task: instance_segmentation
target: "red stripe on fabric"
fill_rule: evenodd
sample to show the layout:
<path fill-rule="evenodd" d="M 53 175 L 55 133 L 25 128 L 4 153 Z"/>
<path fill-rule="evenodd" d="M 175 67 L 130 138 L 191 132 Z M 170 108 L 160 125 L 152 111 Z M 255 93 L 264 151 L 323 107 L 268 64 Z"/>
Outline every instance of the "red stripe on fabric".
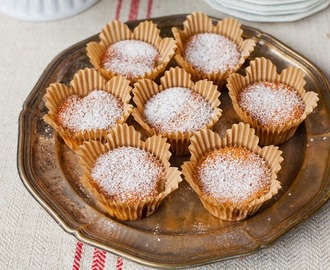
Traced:
<path fill-rule="evenodd" d="M 117 8 L 116 9 L 115 20 L 119 20 L 120 16 L 120 12 L 122 7 L 122 0 L 118 0 Z"/>
<path fill-rule="evenodd" d="M 80 264 L 82 256 L 83 244 L 82 242 L 77 242 L 75 252 L 73 265 L 72 269 L 75 270 L 79 270 L 80 268 Z"/>
<path fill-rule="evenodd" d="M 153 0 L 148 0 L 147 11 L 147 13 L 146 17 L 149 18 L 151 17 L 152 6 L 153 4 Z"/>
<path fill-rule="evenodd" d="M 137 19 L 138 11 L 140 3 L 140 0 L 132 0 L 131 3 L 130 9 L 129 16 L 128 20 L 135 20 Z"/>
<path fill-rule="evenodd" d="M 106 251 L 103 251 L 96 248 L 94 248 L 93 259 L 92 266 L 92 270 L 103 270 L 105 266 L 106 255 L 107 255 Z"/>
<path fill-rule="evenodd" d="M 116 270 L 123 270 L 124 261 L 123 260 L 121 257 L 117 257 L 116 268 Z"/>

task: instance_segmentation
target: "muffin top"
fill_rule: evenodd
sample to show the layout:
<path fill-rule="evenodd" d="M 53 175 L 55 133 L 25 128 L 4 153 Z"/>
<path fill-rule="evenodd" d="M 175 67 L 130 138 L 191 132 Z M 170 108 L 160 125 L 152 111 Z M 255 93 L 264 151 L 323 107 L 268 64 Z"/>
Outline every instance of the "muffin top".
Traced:
<path fill-rule="evenodd" d="M 86 96 L 81 98 L 77 95 L 72 95 L 66 98 L 58 110 L 56 117 L 56 122 L 65 129 L 68 129 L 72 132 L 77 132 L 88 131 L 98 129 L 107 129 L 115 125 L 118 120 L 120 120 L 124 112 L 123 103 L 113 95 L 105 91 L 99 90 L 93 90 Z"/>
<path fill-rule="evenodd" d="M 163 133 L 196 131 L 200 129 L 212 119 L 213 111 L 211 104 L 200 95 L 189 88 L 177 87 L 173 87 L 164 90 L 155 95 L 145 103 L 144 113 L 147 123 L 158 132 Z"/>
<path fill-rule="evenodd" d="M 255 120 L 261 125 L 267 127 L 275 126 L 284 124 L 289 121 L 300 118 L 305 109 L 305 104 L 301 98 L 294 89 L 282 83 L 268 82 L 258 82 L 248 86 L 239 93 L 238 100 L 238 105 L 245 111 Z"/>
<path fill-rule="evenodd" d="M 101 155 L 96 160 L 91 172 L 91 176 L 97 185 L 98 189 L 102 192 L 109 198 L 118 202 L 135 202 L 148 197 L 155 197 L 163 190 L 162 181 L 165 176 L 165 169 L 161 162 L 155 157 L 153 155 L 142 149 L 128 146 L 116 148 Z"/>
<path fill-rule="evenodd" d="M 157 65 L 157 61 L 159 57 L 159 53 L 156 48 L 152 45 L 148 43 L 142 41 L 136 40 L 123 40 L 115 43 L 110 46 L 105 53 L 102 59 L 102 66 L 106 69 L 116 74 L 122 75 L 131 78 L 135 78 L 141 75 L 154 69 Z"/>
<path fill-rule="evenodd" d="M 222 203 L 232 205 L 245 205 L 252 201 L 257 199 L 264 195 L 270 190 L 271 180 L 271 172 L 266 163 L 261 157 L 246 148 L 229 146 L 231 147 L 220 148 L 205 155 L 199 162 L 196 169 L 196 183 L 204 194 L 213 198 Z"/>
<path fill-rule="evenodd" d="M 219 34 L 209 33 L 200 33 L 192 36 L 188 39 L 185 45 L 183 56 L 186 61 L 196 69 L 203 73 L 209 74 L 213 72 L 217 73 L 219 71 L 223 72 L 228 71 L 234 68 L 239 62 L 241 54 L 237 45 L 233 42 L 227 38 Z"/>

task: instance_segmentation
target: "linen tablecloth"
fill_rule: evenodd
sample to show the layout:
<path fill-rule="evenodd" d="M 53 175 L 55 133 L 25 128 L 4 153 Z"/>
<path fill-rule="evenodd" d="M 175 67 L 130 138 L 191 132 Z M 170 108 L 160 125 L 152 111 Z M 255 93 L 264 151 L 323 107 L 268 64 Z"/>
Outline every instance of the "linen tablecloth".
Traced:
<path fill-rule="evenodd" d="M 1 128 L 0 147 L 1 151 L 0 172 L 1 176 L 0 201 L 0 269 L 145 269 L 149 268 L 87 245 L 78 241 L 71 235 L 65 232 L 37 202 L 24 187 L 19 177 L 16 166 L 17 152 L 18 118 L 23 103 L 47 65 L 58 53 L 79 41 L 98 33 L 108 20 L 117 19 L 124 21 L 200 11 L 212 16 L 223 18 L 227 15 L 214 10 L 201 0 L 193 1 L 179 0 L 116 0 L 110 1 L 102 0 L 85 12 L 63 20 L 40 23 L 25 22 L 0 14 L 0 50 L 1 54 L 0 65 L 0 106 Z M 200 267 L 195 269 L 330 269 L 330 208 L 328 202 L 314 215 L 280 238 L 275 244 L 252 255 Z M 259 29 L 274 36 L 314 63 L 330 78 L 330 7 L 298 22 L 282 23 L 257 23 L 241 21 L 242 23 Z"/>

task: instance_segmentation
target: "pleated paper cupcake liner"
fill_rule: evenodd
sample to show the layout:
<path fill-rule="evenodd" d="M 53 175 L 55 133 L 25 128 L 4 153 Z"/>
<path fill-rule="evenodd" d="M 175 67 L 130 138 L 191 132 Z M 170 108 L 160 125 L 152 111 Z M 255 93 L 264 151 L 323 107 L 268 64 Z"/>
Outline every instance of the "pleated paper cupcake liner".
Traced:
<path fill-rule="evenodd" d="M 94 90 L 102 90 L 111 94 L 120 100 L 123 104 L 124 112 L 121 117 L 117 122 L 117 124 L 124 123 L 132 112 L 133 106 L 129 103 L 131 98 L 130 93 L 131 91 L 130 82 L 122 76 L 113 77 L 108 83 L 96 70 L 87 68 L 76 73 L 69 87 L 60 83 L 56 83 L 52 84 L 47 88 L 45 96 L 45 104 L 49 111 L 43 118 L 50 126 L 54 128 L 63 139 L 66 145 L 75 152 L 77 151 L 79 147 L 84 141 L 93 140 L 105 141 L 108 133 L 111 127 L 107 129 L 97 129 L 74 132 L 61 126 L 56 120 L 58 112 L 60 107 L 67 98 L 73 95 L 77 95 L 80 97 L 86 96 Z"/>
<path fill-rule="evenodd" d="M 246 77 L 238 74 L 231 74 L 227 80 L 227 87 L 235 110 L 242 122 L 250 124 L 250 126 L 256 129 L 256 134 L 260 139 L 260 145 L 279 145 L 290 139 L 294 134 L 297 128 L 313 110 L 317 105 L 318 97 L 315 92 L 307 92 L 304 88 L 305 83 L 303 71 L 295 67 L 290 67 L 283 70 L 280 75 L 277 72 L 276 66 L 268 59 L 262 57 L 250 62 L 250 66 L 246 70 Z M 248 86 L 257 82 L 268 82 L 281 83 L 293 88 L 302 100 L 305 106 L 305 110 L 300 117 L 292 120 L 280 125 L 268 126 L 262 126 L 238 105 L 238 97 L 241 91 Z"/>
<path fill-rule="evenodd" d="M 126 40 L 134 40 L 143 41 L 154 46 L 160 55 L 156 67 L 150 71 L 133 78 L 129 78 L 133 83 L 142 78 L 155 79 L 159 74 L 163 73 L 174 54 L 175 54 L 176 46 L 175 42 L 173 38 L 160 38 L 160 31 L 155 24 L 150 21 L 141 22 L 132 32 L 127 25 L 117 20 L 113 20 L 106 24 L 103 28 L 99 36 L 101 42 L 92 42 L 88 43 L 86 48 L 88 57 L 94 68 L 101 72 L 101 73 L 105 78 L 109 79 L 117 75 L 116 73 L 106 69 L 102 65 L 102 58 L 109 47 L 116 42 Z"/>
<path fill-rule="evenodd" d="M 277 174 L 281 167 L 280 165 L 283 160 L 281 154 L 282 152 L 275 146 L 266 146 L 261 149 L 258 145 L 259 138 L 255 134 L 255 130 L 251 128 L 248 124 L 239 123 L 232 126 L 232 128 L 226 131 L 226 135 L 223 139 L 216 133 L 207 129 L 202 130 L 196 133 L 191 139 L 191 144 L 189 148 L 191 155 L 190 161 L 186 162 L 182 165 L 182 172 L 186 180 L 199 197 L 204 207 L 214 216 L 223 220 L 232 221 L 245 219 L 249 215 L 254 214 L 264 202 L 270 199 L 276 194 L 281 187 L 280 183 L 277 179 Z M 248 203 L 239 203 L 235 204 L 218 202 L 214 197 L 205 194 L 196 183 L 196 173 L 198 162 L 206 155 L 212 151 L 218 149 L 230 146 L 241 146 L 251 151 L 259 156 L 265 161 L 271 172 L 271 184 L 268 192 L 259 198 Z"/>
<path fill-rule="evenodd" d="M 177 43 L 177 47 L 175 58 L 179 66 L 183 67 L 188 72 L 192 75 L 194 81 L 204 79 L 210 80 L 221 87 L 225 82 L 229 74 L 236 72 L 240 68 L 251 53 L 253 51 L 256 44 L 254 40 L 250 39 L 243 39 L 242 36 L 243 31 L 239 22 L 233 18 L 225 18 L 214 25 L 212 19 L 202 13 L 194 12 L 187 16 L 186 20 L 183 24 L 184 28 L 185 29 L 181 30 L 175 27 L 172 28 L 173 35 Z M 232 69 L 224 72 L 221 71 L 209 73 L 203 73 L 195 68 L 184 59 L 183 55 L 186 42 L 191 36 L 202 33 L 212 33 L 221 35 L 229 39 L 237 45 L 241 54 L 239 61 Z"/>
<path fill-rule="evenodd" d="M 182 181 L 181 174 L 178 168 L 170 167 L 169 159 L 171 156 L 169 149 L 170 145 L 166 143 L 166 139 L 159 136 L 154 136 L 150 137 L 145 141 L 141 141 L 141 134 L 135 130 L 133 126 L 129 126 L 126 124 L 118 125 L 111 130 L 107 137 L 106 145 L 96 141 L 85 142 L 80 148 L 78 154 L 80 158 L 80 164 L 83 169 L 83 174 L 81 178 L 82 184 L 93 194 L 110 216 L 122 220 L 134 220 L 146 217 L 154 213 L 165 198 L 171 193 L 178 188 L 178 184 Z M 161 180 L 164 187 L 162 191 L 157 196 L 149 197 L 133 202 L 118 201 L 112 200 L 104 193 L 99 188 L 91 176 L 91 171 L 95 164 L 95 162 L 100 155 L 117 148 L 122 147 L 129 147 L 129 146 L 145 150 L 150 153 L 159 160 L 164 167 L 165 171 L 165 177 Z"/>
<path fill-rule="evenodd" d="M 137 104 L 132 113 L 132 115 L 137 123 L 138 123 L 146 130 L 149 135 L 159 134 L 168 139 L 168 140 L 171 145 L 172 152 L 176 155 L 184 155 L 189 153 L 188 149 L 190 137 L 196 132 L 192 131 L 183 132 L 179 131 L 175 132 L 168 132 L 160 133 L 147 122 L 144 113 L 145 105 L 152 97 L 166 89 L 174 87 L 181 87 L 190 89 L 200 95 L 208 102 L 209 102 L 213 110 L 213 115 L 209 122 L 205 124 L 203 128 L 210 128 L 218 121 L 221 116 L 222 112 L 220 108 L 220 101 L 219 99 L 220 93 L 217 88 L 211 81 L 203 80 L 193 83 L 191 80 L 191 75 L 183 69 L 176 67 L 166 71 L 164 75 L 160 80 L 160 85 L 158 85 L 154 82 L 147 79 L 141 80 L 134 84 L 133 95 L 134 93 L 133 101 Z"/>

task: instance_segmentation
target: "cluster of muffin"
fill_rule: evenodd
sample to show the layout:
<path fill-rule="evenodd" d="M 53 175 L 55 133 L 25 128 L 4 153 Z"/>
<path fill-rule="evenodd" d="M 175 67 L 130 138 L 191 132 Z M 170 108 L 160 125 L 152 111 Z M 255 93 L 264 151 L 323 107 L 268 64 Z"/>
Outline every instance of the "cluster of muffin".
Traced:
<path fill-rule="evenodd" d="M 276 177 L 282 161 L 281 152 L 276 145 L 286 142 L 294 133 L 298 126 L 317 105 L 317 93 L 305 91 L 302 71 L 294 67 L 290 67 L 277 74 L 275 64 L 264 58 L 255 58 L 245 70 L 245 77 L 236 73 L 255 48 L 255 40 L 243 39 L 241 25 L 235 18 L 225 18 L 215 25 L 211 19 L 202 13 L 193 13 L 187 16 L 182 29 L 172 28 L 174 38 L 160 38 L 160 31 L 154 23 L 147 21 L 142 22 L 132 31 L 124 24 L 118 21 L 111 21 L 101 30 L 99 42 L 87 43 L 87 54 L 94 68 L 81 70 L 76 73 L 69 86 L 59 83 L 51 84 L 45 94 L 46 106 L 49 110 L 43 119 L 56 130 L 68 147 L 78 154 L 83 172 L 81 180 L 84 185 L 104 207 L 109 216 L 122 220 L 135 220 L 154 213 L 164 198 L 177 189 L 182 179 L 179 169 L 170 165 L 170 155 L 191 155 L 190 160 L 182 165 L 182 173 L 205 207 L 211 214 L 224 220 L 240 220 L 256 212 L 263 203 L 277 193 L 281 186 Z M 233 125 L 223 139 L 211 129 L 219 120 L 222 114 L 218 90 L 226 83 L 235 110 L 242 122 Z M 130 114 L 148 135 L 147 140 L 142 140 L 140 132 L 126 122 Z M 178 66 L 165 70 L 173 56 Z M 159 84 L 154 81 L 160 77 Z"/>

